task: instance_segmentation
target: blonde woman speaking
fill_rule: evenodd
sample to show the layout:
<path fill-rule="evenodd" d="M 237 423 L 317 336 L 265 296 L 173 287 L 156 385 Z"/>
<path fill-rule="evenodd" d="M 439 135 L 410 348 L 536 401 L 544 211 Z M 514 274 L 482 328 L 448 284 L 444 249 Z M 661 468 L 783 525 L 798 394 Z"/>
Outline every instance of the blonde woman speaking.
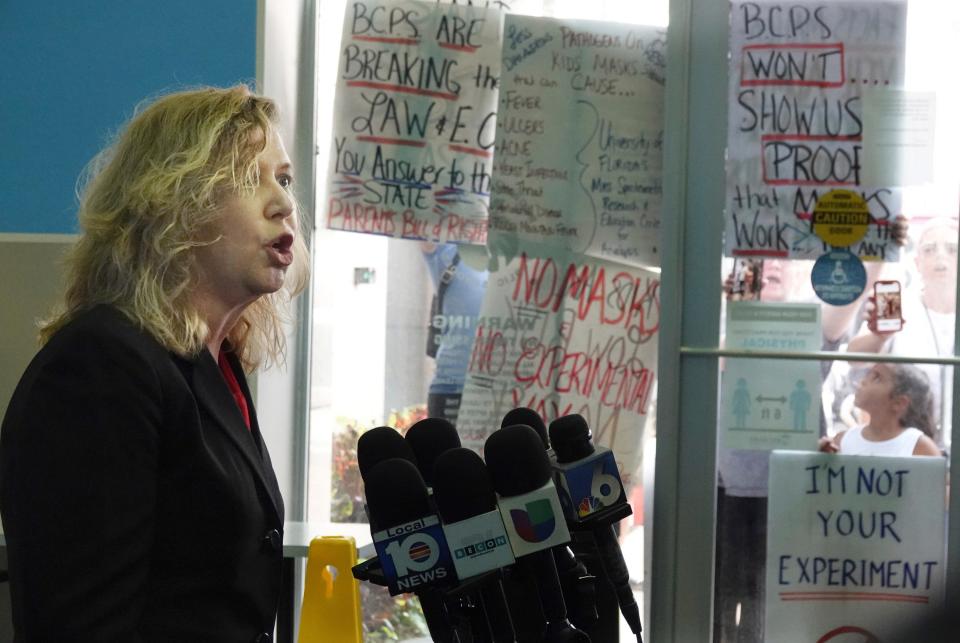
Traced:
<path fill-rule="evenodd" d="M 136 115 L 113 144 L 93 161 L 79 211 L 81 235 L 71 253 L 63 306 L 41 329 L 42 348 L 22 377 L 9 406 L 0 435 L 0 507 L 7 541 L 14 625 L 18 642 L 268 641 L 273 628 L 280 589 L 283 504 L 244 374 L 283 355 L 282 310 L 305 283 L 307 259 L 291 189 L 293 169 L 276 130 L 276 105 L 242 87 L 203 89 L 164 96 Z"/>

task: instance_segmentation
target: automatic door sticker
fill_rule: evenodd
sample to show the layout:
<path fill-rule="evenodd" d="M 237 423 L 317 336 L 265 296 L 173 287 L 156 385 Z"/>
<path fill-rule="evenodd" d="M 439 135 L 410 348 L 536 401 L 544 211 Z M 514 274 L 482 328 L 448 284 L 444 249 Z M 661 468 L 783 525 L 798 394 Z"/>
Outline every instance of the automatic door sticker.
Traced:
<path fill-rule="evenodd" d="M 845 189 L 835 189 L 824 194 L 817 200 L 812 216 L 812 228 L 814 233 L 829 245 L 836 247 L 847 247 L 862 239 L 866 235 L 870 219 L 869 207 L 861 195 L 853 191 Z"/>
<path fill-rule="evenodd" d="M 866 272 L 862 261 L 855 255 L 845 250 L 833 250 L 821 256 L 814 264 L 811 275 L 812 286 L 817 296 L 827 304 L 838 306 L 849 304 L 856 300 L 864 291 L 866 283 Z"/>

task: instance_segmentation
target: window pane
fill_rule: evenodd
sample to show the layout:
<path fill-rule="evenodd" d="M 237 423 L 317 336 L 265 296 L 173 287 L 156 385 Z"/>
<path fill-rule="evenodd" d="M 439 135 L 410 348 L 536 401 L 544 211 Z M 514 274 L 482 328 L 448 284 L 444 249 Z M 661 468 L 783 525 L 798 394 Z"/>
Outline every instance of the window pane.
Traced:
<path fill-rule="evenodd" d="M 719 270 L 724 296 L 718 345 L 730 350 L 837 351 L 834 361 L 722 358 L 719 383 L 714 641 L 827 640 L 846 626 L 884 637 L 940 605 L 945 559 L 945 472 L 952 431 L 952 367 L 913 362 L 912 358 L 954 357 L 957 267 L 958 157 L 955 144 L 932 146 L 934 121 L 937 141 L 958 141 L 954 119 L 932 117 L 957 108 L 958 89 L 939 83 L 929 71 L 944 55 L 957 56 L 957 11 L 935 2 L 911 0 L 902 16 L 892 5 L 839 3 L 813 11 L 814 5 L 796 4 L 795 17 L 809 9 L 818 26 L 787 34 L 778 28 L 778 4 L 733 3 L 729 147 L 735 151 L 728 167 L 726 256 Z M 818 47 L 841 44 L 844 54 L 843 83 L 812 82 L 811 69 L 792 66 Z M 837 150 L 849 144 L 859 154 L 856 179 L 846 186 L 838 176 L 818 176 L 819 169 L 837 168 Z M 856 228 L 855 218 L 835 214 L 859 211 L 861 197 L 870 215 L 862 241 L 829 236 Z M 844 360 L 845 352 L 908 358 L 908 364 Z M 830 118 L 830 105 L 858 118 L 854 133 Z M 773 244 L 761 250 L 757 223 L 771 221 L 776 210 L 778 225 L 762 231 Z M 843 188 L 852 193 L 840 208 L 823 196 Z M 889 52 L 897 33 L 905 34 L 905 52 Z M 885 136 L 888 146 L 881 155 L 874 143 Z M 834 160 L 817 168 L 813 155 Z"/>
<path fill-rule="evenodd" d="M 355 534 L 361 544 L 370 540 L 363 508 L 363 489 L 356 467 L 356 440 L 366 429 L 385 424 L 403 431 L 426 414 L 456 422 L 467 370 L 471 365 L 495 359 L 497 346 L 483 344 L 491 350 L 478 350 L 475 344 L 483 298 L 494 275 L 487 271 L 489 260 L 485 248 L 393 239 L 321 229 L 317 235 L 314 276 L 316 292 L 313 322 L 314 341 L 309 505 L 308 518 L 313 522 L 332 523 L 331 530 Z M 622 433 L 646 437 L 634 450 L 638 457 L 624 473 L 634 516 L 620 522 L 620 539 L 631 574 L 630 581 L 642 605 L 644 558 L 651 550 L 644 546 L 644 497 L 652 497 L 654 431 L 651 425 L 644 435 L 642 423 L 622 428 Z M 665 25 L 667 2 L 643 3 L 603 0 L 588 7 L 582 3 L 533 0 L 468 4 L 500 6 L 524 15 L 585 19 L 609 16 L 630 23 Z M 340 56 L 343 4 L 322 2 L 318 39 L 321 46 L 318 85 L 319 150 L 328 150 L 330 126 Z M 364 588 L 364 607 L 369 638 L 379 626 L 372 619 L 391 623 L 390 636 L 415 637 L 420 623 L 415 616 L 415 601 L 388 601 L 376 588 Z M 318 185 L 326 185 L 328 157 L 321 152 Z M 549 420 L 559 414 L 549 406 L 554 396 L 541 412 Z M 503 411 L 528 401 L 506 403 Z M 319 194 L 317 203 L 324 204 L 328 195 Z M 643 337 L 653 347 L 656 338 Z M 653 406 L 645 415 L 653 417 Z"/>

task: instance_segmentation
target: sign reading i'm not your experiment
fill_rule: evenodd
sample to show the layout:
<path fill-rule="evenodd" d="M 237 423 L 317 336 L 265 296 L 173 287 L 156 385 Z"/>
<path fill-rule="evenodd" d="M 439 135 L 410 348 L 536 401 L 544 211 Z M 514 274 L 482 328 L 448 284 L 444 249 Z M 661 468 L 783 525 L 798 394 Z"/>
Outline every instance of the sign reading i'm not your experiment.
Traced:
<path fill-rule="evenodd" d="M 907 636 L 909 624 L 922 622 L 942 607 L 944 595 L 946 459 L 939 457 L 906 457 L 850 456 L 816 453 L 775 451 L 771 454 L 767 552 L 765 640 L 770 643 L 805 641 L 881 641 L 896 633 Z"/>
<path fill-rule="evenodd" d="M 728 358 L 725 363 L 722 382 L 721 423 L 724 430 L 722 445 L 727 448 L 763 450 L 777 448 L 814 449 L 818 436 L 821 381 L 819 364 L 814 361 Z M 819 350 L 821 345 L 820 306 L 816 304 L 772 304 L 749 301 L 728 302 L 726 326 L 726 348 L 731 349 L 798 352 Z"/>

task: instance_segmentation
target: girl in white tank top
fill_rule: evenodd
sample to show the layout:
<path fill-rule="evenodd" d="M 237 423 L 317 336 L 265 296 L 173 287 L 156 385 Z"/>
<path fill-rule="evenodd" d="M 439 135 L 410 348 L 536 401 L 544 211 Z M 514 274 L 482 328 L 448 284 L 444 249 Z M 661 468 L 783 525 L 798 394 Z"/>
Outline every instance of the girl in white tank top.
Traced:
<path fill-rule="evenodd" d="M 820 440 L 820 451 L 856 455 L 904 456 L 917 455 L 942 455 L 933 438 L 933 417 L 932 396 L 929 383 L 924 372 L 914 366 L 905 364 L 875 364 L 861 382 L 855 394 L 855 406 L 869 413 L 870 423 L 840 433 L 833 439 L 825 437 Z"/>

